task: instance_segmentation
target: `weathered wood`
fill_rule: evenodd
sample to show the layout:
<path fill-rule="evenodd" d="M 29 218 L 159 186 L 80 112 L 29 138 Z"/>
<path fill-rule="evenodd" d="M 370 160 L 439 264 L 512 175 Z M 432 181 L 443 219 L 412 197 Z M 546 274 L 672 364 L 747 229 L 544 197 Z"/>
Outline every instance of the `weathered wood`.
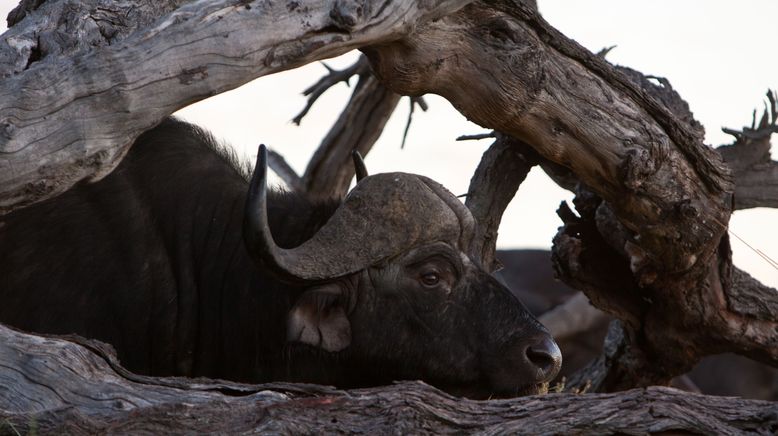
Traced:
<path fill-rule="evenodd" d="M 475 251 L 480 254 L 482 264 L 493 271 L 499 267 L 495 257 L 496 244 L 499 226 L 505 209 L 513 198 L 519 187 L 538 160 L 536 153 L 528 146 L 520 141 L 505 135 L 497 134 L 497 139 L 484 154 L 471 180 L 467 194 L 466 205 L 479 225 L 477 231 Z"/>
<path fill-rule="evenodd" d="M 466 0 L 368 2 L 343 0 L 303 0 L 295 2 L 204 0 L 182 6 L 147 27 L 142 28 L 115 44 L 93 49 L 86 43 L 66 56 L 49 56 L 26 69 L 4 79 L 0 102 L 0 214 L 60 193 L 81 179 L 98 179 L 113 168 L 136 136 L 179 108 L 218 93 L 234 88 L 260 76 L 300 66 L 315 60 L 337 55 L 368 44 L 388 41 L 405 35 L 419 23 L 451 12 L 466 4 Z"/>
<path fill-rule="evenodd" d="M 369 64 L 364 56 L 360 56 L 358 60 L 352 65 L 342 70 L 334 70 L 325 63 L 321 64 L 328 70 L 328 74 L 324 76 L 308 88 L 303 91 L 303 95 L 308 97 L 305 107 L 291 121 L 299 126 L 302 120 L 307 114 L 319 97 L 332 87 L 341 82 L 349 85 L 350 79 L 354 76 L 360 77 L 371 73 Z"/>
<path fill-rule="evenodd" d="M 302 177 L 298 175 L 286 162 L 280 154 L 272 153 L 268 164 L 286 183 L 292 189 L 306 194 L 312 198 L 327 199 L 342 199 L 346 194 L 351 181 L 355 174 L 352 158 L 353 151 L 358 151 L 361 156 L 366 156 L 380 136 L 386 123 L 396 108 L 401 96 L 387 89 L 373 76 L 366 58 L 362 56 L 353 65 L 342 70 L 335 70 L 325 65 L 330 72 L 302 93 L 308 97 L 305 107 L 292 121 L 299 125 L 319 97 L 331 87 L 341 82 L 348 84 L 351 77 L 357 76 L 357 83 L 347 104 L 311 158 Z"/>
<path fill-rule="evenodd" d="M 637 389 L 616 394 L 552 394 L 505 400 L 475 401 L 453 397 L 420 382 L 406 382 L 386 387 L 345 391 L 308 385 L 273 384 L 256 386 L 204 380 L 152 378 L 133 375 L 122 369 L 107 346 L 73 337 L 69 340 L 39 337 L 0 326 L 0 433 L 83 434 L 110 433 L 116 434 L 257 433 L 309 434 L 315 433 L 428 434 L 470 433 L 501 434 L 509 433 L 536 434 L 582 433 L 586 434 L 680 432 L 731 434 L 746 432 L 771 434 L 778 430 L 778 404 L 770 402 L 689 394 L 669 388 Z"/>
<path fill-rule="evenodd" d="M 150 25 L 155 21 L 191 0 L 82 0 L 77 2 L 57 0 L 23 0 L 8 16 L 8 29 L 0 40 L 0 77 L 6 77 L 23 72 L 39 62 L 45 61 L 50 57 L 64 57 L 85 49 L 89 50 L 118 43 L 137 30 Z"/>
<path fill-rule="evenodd" d="M 577 293 L 566 302 L 539 316 L 538 319 L 549 331 L 555 339 L 567 339 L 589 330 L 594 326 L 603 322 L 607 317 L 604 313 L 590 304 L 588 297 L 582 293 Z"/>
<path fill-rule="evenodd" d="M 771 160 L 771 137 L 773 133 L 778 133 L 778 92 L 767 91 L 768 104 L 758 122 L 755 110 L 751 127 L 745 127 L 741 130 L 723 129 L 726 133 L 732 134 L 735 138 L 735 143 L 717 148 L 733 171 L 736 183 L 735 194 L 735 209 L 743 209 L 755 207 L 778 207 L 778 162 Z"/>
<path fill-rule="evenodd" d="M 778 322 L 774 294 L 742 278 L 732 269 L 725 232 L 731 206 L 732 182 L 720 158 L 703 145 L 693 118 L 679 116 L 678 101 L 653 94 L 640 77 L 606 63 L 556 32 L 524 1 L 481 2 L 433 22 L 426 22 L 461 7 L 467 1 L 370 3 L 358 1 L 248 2 L 204 0 L 175 9 L 152 25 L 109 26 L 92 14 L 66 39 L 6 38 L 9 71 L 0 105 L 0 213 L 55 194 L 83 178 L 99 178 L 114 165 L 134 136 L 177 108 L 263 75 L 364 46 L 384 83 L 396 91 L 417 95 L 432 91 L 445 96 L 471 119 L 526 141 L 546 159 L 570 169 L 581 182 L 576 203 L 580 218 L 568 210 L 565 227 L 557 238 L 557 261 L 567 280 L 580 284 L 595 304 L 618 316 L 597 384 L 610 390 L 665 381 L 686 369 L 705 353 L 733 350 L 775 365 L 778 360 Z M 36 26 L 35 15 L 64 2 L 51 0 L 35 12 L 36 1 L 17 26 Z M 165 403 L 149 408 L 151 421 L 189 407 Z M 219 408 L 235 427 L 244 419 L 228 413 L 240 408 L 231 403 Z M 72 422 L 89 428 L 91 417 L 73 411 Z M 41 414 L 36 420 L 68 418 L 67 413 Z M 195 417 L 208 407 L 193 400 Z M 413 407 L 398 408 L 414 417 L 419 416 Z M 134 408 L 127 416 L 140 417 L 144 414 Z M 751 290 L 740 294 L 733 282 Z M 254 419 L 265 419 L 265 412 L 256 412 Z M 305 421 L 306 413 L 290 408 Z"/>

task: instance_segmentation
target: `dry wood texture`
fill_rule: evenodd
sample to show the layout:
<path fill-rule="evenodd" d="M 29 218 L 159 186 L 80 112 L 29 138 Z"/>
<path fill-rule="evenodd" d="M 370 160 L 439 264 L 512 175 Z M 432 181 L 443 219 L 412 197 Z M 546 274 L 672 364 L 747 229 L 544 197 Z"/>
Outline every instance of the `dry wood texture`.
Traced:
<path fill-rule="evenodd" d="M 733 171 L 736 181 L 735 198 L 735 209 L 742 209 L 756 207 L 778 207 L 778 162 L 772 160 L 770 152 L 771 146 L 771 135 L 778 132 L 778 93 L 771 91 L 767 91 L 767 98 L 769 102 L 758 122 L 755 110 L 751 127 L 745 127 L 741 130 L 723 129 L 726 133 L 732 134 L 735 138 L 734 144 L 717 148 Z"/>
<path fill-rule="evenodd" d="M 50 55 L 40 60 L 30 54 L 28 67 L 20 72 L 17 61 L 3 82 L 0 107 L 0 213 L 56 195 L 80 180 L 100 178 L 115 166 L 135 137 L 177 109 L 194 102 L 239 86 L 255 78 L 340 54 L 363 45 L 400 38 L 419 23 L 453 11 L 467 3 L 463 0 L 370 2 L 341 0 L 317 0 L 289 2 L 214 0 L 205 0 L 181 6 L 150 25 L 139 29 L 117 43 L 95 48 L 75 35 L 78 46 L 65 56 Z M 5 38 L 5 52 L 34 53 L 42 49 L 22 36 Z M 34 13 L 48 13 L 45 7 Z"/>
<path fill-rule="evenodd" d="M 536 153 L 528 146 L 520 141 L 502 134 L 496 134 L 497 139 L 485 153 L 471 180 L 467 195 L 466 205 L 479 224 L 477 242 L 480 246 L 475 249 L 481 256 L 481 262 L 493 271 L 500 268 L 495 259 L 495 251 L 498 231 L 503 213 L 531 169 L 538 161 Z"/>
<path fill-rule="evenodd" d="M 0 390 L 0 433 L 86 434 L 105 433 L 121 434 L 250 433 L 316 434 L 337 432 L 378 434 L 517 433 L 527 434 L 592 433 L 602 434 L 624 432 L 633 434 L 684 431 L 696 433 L 737 434 L 748 432 L 771 434 L 778 430 L 778 410 L 775 403 L 690 394 L 668 388 L 637 389 L 616 394 L 553 394 L 508 400 L 475 401 L 452 397 L 420 382 L 407 382 L 387 387 L 346 391 L 316 386 L 275 384 L 255 386 L 205 380 L 157 379 L 132 375 L 120 367 L 107 346 L 77 338 L 66 339 L 44 338 L 22 333 L 0 326 Z"/>

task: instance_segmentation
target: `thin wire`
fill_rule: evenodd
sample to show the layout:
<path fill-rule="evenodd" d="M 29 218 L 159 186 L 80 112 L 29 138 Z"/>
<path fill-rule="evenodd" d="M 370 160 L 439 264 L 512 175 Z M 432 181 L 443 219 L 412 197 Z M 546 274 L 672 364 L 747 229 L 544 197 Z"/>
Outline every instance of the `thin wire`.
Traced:
<path fill-rule="evenodd" d="M 774 268 L 778 271 L 778 263 L 771 258 L 766 254 L 760 250 L 753 247 L 747 242 L 736 234 L 731 230 L 729 230 L 729 233 L 739 240 L 758 255 L 766 261 Z"/>
<path fill-rule="evenodd" d="M 733 236 L 740 241 L 755 253 L 763 259 L 771 266 L 778 271 L 778 263 L 765 253 L 760 250 L 755 248 L 735 233 L 729 228 L 714 218 L 713 220 L 724 228 Z"/>
<path fill-rule="evenodd" d="M 770 259 L 773 265 L 777 270 L 778 268 L 778 262 L 777 264 L 774 260 Z M 769 255 L 768 257 L 762 250 L 757 249 L 758 252 L 761 253 L 769 259 Z"/>

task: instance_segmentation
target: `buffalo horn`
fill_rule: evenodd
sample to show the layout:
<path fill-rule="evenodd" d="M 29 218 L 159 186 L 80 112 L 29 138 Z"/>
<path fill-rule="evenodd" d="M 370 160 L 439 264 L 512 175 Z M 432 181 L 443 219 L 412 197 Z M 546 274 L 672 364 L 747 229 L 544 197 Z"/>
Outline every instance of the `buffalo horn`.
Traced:
<path fill-rule="evenodd" d="M 244 212 L 243 237 L 247 251 L 259 266 L 270 270 L 281 280 L 293 283 L 316 283 L 353 272 L 366 267 L 359 257 L 349 262 L 349 255 L 339 255 L 339 251 L 353 252 L 351 248 L 332 243 L 334 239 L 340 239 L 340 236 L 328 237 L 329 231 L 319 231 L 312 239 L 295 248 L 287 249 L 277 246 L 269 228 L 267 190 L 267 150 L 263 143 L 259 147 L 256 165 L 251 179 Z"/>
<path fill-rule="evenodd" d="M 352 150 L 352 157 L 355 169 L 357 183 L 369 175 L 366 166 L 362 157 L 358 150 Z"/>
<path fill-rule="evenodd" d="M 402 173 L 384 173 L 364 178 L 365 172 L 357 167 L 357 173 L 364 176 L 326 222 L 314 235 L 297 247 L 285 248 L 277 246 L 269 228 L 267 191 L 267 149 L 260 145 L 255 169 L 251 179 L 244 212 L 243 235 L 247 251 L 259 267 L 275 274 L 279 279 L 292 283 L 309 284 L 318 283 L 357 272 L 386 259 L 421 245 L 441 241 L 466 249 L 468 240 L 472 237 L 472 217 L 464 205 L 442 186 L 422 176 Z"/>
<path fill-rule="evenodd" d="M 289 273 L 284 266 L 288 256 L 285 250 L 276 245 L 269 228 L 267 212 L 267 150 L 265 144 L 260 144 L 258 151 L 256 165 L 251 179 L 245 208 L 243 228 L 243 237 L 247 250 L 254 260 L 270 269 L 284 279 L 295 279 L 294 275 Z"/>

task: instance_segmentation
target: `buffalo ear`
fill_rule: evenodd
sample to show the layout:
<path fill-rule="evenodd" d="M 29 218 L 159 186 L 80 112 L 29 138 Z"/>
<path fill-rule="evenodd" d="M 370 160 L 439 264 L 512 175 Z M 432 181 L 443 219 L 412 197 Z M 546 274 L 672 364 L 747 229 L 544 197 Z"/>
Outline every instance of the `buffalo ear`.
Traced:
<path fill-rule="evenodd" d="M 287 340 L 291 342 L 300 342 L 318 347 L 330 352 L 341 351 L 351 344 L 351 329 L 343 300 L 342 290 L 335 283 L 311 288 L 302 294 L 288 314 L 287 325 Z"/>

